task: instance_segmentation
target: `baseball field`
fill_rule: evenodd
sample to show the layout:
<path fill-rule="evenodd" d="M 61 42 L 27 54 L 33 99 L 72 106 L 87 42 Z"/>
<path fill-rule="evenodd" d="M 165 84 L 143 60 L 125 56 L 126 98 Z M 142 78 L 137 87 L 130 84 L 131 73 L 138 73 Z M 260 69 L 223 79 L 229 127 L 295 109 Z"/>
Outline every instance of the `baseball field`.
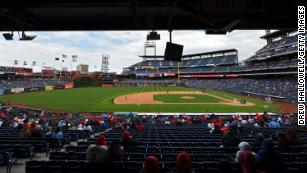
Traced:
<path fill-rule="evenodd" d="M 84 112 L 262 112 L 266 111 L 271 112 L 279 111 L 280 104 L 274 103 L 270 103 L 262 100 L 234 94 L 210 90 L 200 90 L 182 87 L 117 87 L 107 88 L 95 87 L 93 88 L 79 88 L 63 90 L 44 91 L 24 93 L 18 94 L 1 96 L 0 100 L 14 104 L 36 108 L 43 108 L 48 110 L 57 111 Z M 240 103 L 245 100 L 245 104 Z"/>

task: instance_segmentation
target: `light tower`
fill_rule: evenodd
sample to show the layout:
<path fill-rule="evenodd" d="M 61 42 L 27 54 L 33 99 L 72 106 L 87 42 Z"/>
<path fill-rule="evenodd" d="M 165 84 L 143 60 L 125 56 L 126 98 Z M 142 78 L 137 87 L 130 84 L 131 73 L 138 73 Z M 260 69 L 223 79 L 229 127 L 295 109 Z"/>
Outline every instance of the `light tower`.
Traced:
<path fill-rule="evenodd" d="M 102 56 L 101 71 L 102 72 L 104 73 L 108 73 L 109 69 L 109 63 L 110 55 L 104 54 Z"/>

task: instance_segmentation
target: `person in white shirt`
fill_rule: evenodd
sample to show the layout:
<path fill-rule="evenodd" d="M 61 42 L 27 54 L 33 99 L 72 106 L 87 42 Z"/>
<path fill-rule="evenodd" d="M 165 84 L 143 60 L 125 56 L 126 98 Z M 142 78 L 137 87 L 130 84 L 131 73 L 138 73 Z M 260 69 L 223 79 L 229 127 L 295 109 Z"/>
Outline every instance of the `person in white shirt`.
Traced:
<path fill-rule="evenodd" d="M 250 151 L 250 147 L 249 143 L 245 142 L 242 142 L 238 145 L 239 151 L 237 151 L 235 159 L 235 162 L 240 162 L 240 158 L 242 153 L 245 151 Z M 257 155 L 253 152 L 250 152 L 255 156 Z"/>

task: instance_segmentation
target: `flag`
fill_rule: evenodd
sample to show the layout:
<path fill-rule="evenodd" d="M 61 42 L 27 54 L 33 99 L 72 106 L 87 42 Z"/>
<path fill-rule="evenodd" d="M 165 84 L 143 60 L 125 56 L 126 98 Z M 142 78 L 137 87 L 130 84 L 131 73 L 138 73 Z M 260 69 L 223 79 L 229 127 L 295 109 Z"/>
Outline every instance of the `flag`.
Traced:
<path fill-rule="evenodd" d="M 25 62 L 24 60 L 23 65 L 26 66 L 27 64 L 26 60 Z"/>
<path fill-rule="evenodd" d="M 72 55 L 72 60 L 73 62 L 77 62 L 77 55 Z"/>
<path fill-rule="evenodd" d="M 62 56 L 63 58 L 67 58 L 67 55 L 63 54 Z"/>
<path fill-rule="evenodd" d="M 33 61 L 32 64 L 32 66 L 36 66 L 36 61 Z"/>
<path fill-rule="evenodd" d="M 18 65 L 18 60 L 14 60 L 14 65 Z"/>
<path fill-rule="evenodd" d="M 55 61 L 58 61 L 60 59 L 57 57 L 55 57 Z"/>

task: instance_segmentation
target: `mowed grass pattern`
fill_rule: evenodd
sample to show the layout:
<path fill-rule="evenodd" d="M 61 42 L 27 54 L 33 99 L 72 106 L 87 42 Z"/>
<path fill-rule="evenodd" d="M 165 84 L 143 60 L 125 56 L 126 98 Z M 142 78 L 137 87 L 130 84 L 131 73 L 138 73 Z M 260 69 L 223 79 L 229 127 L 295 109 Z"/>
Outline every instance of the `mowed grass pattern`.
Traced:
<path fill-rule="evenodd" d="M 267 103 L 263 100 L 256 99 L 223 92 L 213 91 L 206 91 L 208 92 L 224 98 L 230 98 L 245 99 L 256 104 L 255 106 L 246 106 L 238 107 L 240 106 L 222 105 L 210 104 L 206 105 L 196 104 L 182 104 L 178 105 L 174 104 L 144 105 L 119 105 L 113 104 L 113 99 L 119 96 L 134 93 L 156 91 L 195 91 L 194 89 L 182 87 L 118 87 L 108 88 L 94 87 L 92 88 L 79 88 L 64 90 L 44 91 L 2 96 L 0 98 L 1 101 L 23 104 L 23 105 L 36 108 L 43 108 L 53 110 L 76 112 L 249 112 L 278 111 L 278 104 L 271 103 Z"/>
<path fill-rule="evenodd" d="M 219 103 L 220 100 L 217 98 L 211 96 L 205 95 L 187 94 L 157 94 L 159 95 L 154 95 L 154 100 L 158 101 L 162 101 L 164 103 Z M 186 97 L 188 98 L 183 98 Z"/>

